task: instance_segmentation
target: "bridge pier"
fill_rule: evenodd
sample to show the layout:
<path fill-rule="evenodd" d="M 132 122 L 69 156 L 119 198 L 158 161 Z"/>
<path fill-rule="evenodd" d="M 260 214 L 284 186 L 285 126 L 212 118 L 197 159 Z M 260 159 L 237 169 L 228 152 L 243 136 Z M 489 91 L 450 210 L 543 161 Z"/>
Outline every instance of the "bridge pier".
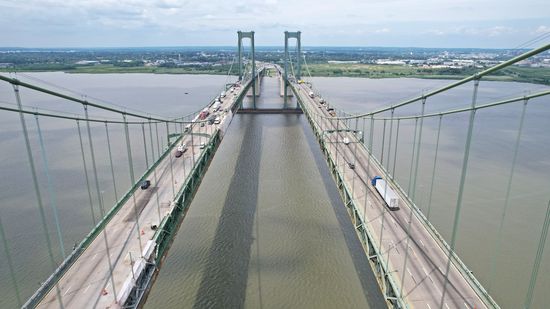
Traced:
<path fill-rule="evenodd" d="M 259 74 L 259 78 L 255 80 L 254 86 L 247 92 L 247 96 L 249 97 L 256 96 L 254 97 L 259 97 L 261 94 L 261 85 L 263 78 L 263 70 L 261 74 Z"/>
<path fill-rule="evenodd" d="M 278 70 L 278 77 L 280 89 L 280 97 L 284 97 L 285 95 L 285 86 L 286 86 L 284 81 L 283 74 L 283 73 Z M 288 97 L 292 97 L 293 95 L 293 93 L 291 92 L 287 92 L 286 96 Z"/>

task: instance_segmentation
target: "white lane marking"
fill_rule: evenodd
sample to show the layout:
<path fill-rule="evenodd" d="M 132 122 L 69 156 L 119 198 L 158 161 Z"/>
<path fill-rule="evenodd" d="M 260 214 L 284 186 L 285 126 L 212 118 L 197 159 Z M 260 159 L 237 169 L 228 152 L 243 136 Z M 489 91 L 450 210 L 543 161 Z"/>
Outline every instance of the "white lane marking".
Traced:
<path fill-rule="evenodd" d="M 464 304 L 466 308 L 466 309 L 470 309 L 470 308 L 465 302 Z"/>
<path fill-rule="evenodd" d="M 428 274 L 425 268 L 423 268 L 425 267 L 421 265 L 423 271 L 428 277 Z"/>
<path fill-rule="evenodd" d="M 94 260 L 97 256 L 99 254 L 96 253 L 92 258 L 91 260 Z"/>
<path fill-rule="evenodd" d="M 91 284 L 89 284 L 86 289 L 85 289 L 83 293 L 86 293 L 89 288 L 90 288 Z"/>
<path fill-rule="evenodd" d="M 425 245 L 421 239 L 419 240 L 423 247 L 424 246 L 425 248 Z"/>
<path fill-rule="evenodd" d="M 449 309 L 450 309 L 448 305 L 446 304 L 448 303 L 444 303 L 446 308 Z"/>
<path fill-rule="evenodd" d="M 413 249 L 410 245 L 409 248 L 413 253 L 416 259 L 417 258 L 418 258 L 416 254 L 414 249 Z"/>
<path fill-rule="evenodd" d="M 67 289 L 63 295 L 64 296 L 70 291 L 71 287 L 70 285 L 68 289 Z"/>
<path fill-rule="evenodd" d="M 426 304 L 429 309 L 431 309 L 431 305 L 430 307 L 429 303 Z"/>
<path fill-rule="evenodd" d="M 417 282 L 414 277 L 409 268 L 407 268 L 407 271 L 411 277 L 414 282 L 417 283 Z"/>

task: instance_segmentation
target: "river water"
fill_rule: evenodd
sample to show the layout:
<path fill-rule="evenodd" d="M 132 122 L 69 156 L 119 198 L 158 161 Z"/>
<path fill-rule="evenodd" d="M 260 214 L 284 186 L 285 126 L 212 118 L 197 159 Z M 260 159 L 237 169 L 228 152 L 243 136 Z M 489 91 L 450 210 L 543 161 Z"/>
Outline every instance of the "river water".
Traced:
<path fill-rule="evenodd" d="M 322 308 L 379 307 L 383 304 L 380 293 L 309 126 L 303 115 L 238 115 L 234 120 L 203 181 L 170 250 L 146 304 L 147 308 L 214 307 L 317 307 Z M 477 116 L 464 207 L 456 245 L 460 255 L 502 307 L 519 308 L 524 299 L 550 191 L 549 130 L 550 111 L 548 99 L 529 102 L 510 205 L 503 232 L 504 238 L 496 268 L 496 276 L 491 276 L 491 264 L 502 206 L 502 199 L 511 162 L 510 146 L 515 140 L 520 106 L 509 106 L 490 113 L 479 112 Z M 6 180 L 0 183 L 0 213 L 22 298 L 27 298 L 51 271 L 32 188 L 32 183 L 17 115 L 0 112 L 0 167 Z M 173 117 L 195 111 L 217 94 L 227 79 L 221 76 L 123 74 L 89 75 L 54 73 L 33 73 L 21 78 L 36 78 L 131 108 Z M 59 211 L 66 252 L 91 229 L 89 201 L 84 180 L 76 122 L 40 119 Z M 347 111 L 364 112 L 448 83 L 436 80 L 394 79 L 313 78 L 313 83 L 329 101 Z M 462 161 L 466 115 L 445 118 L 442 126 L 439 158 L 430 220 L 448 240 L 451 234 L 460 165 Z M 416 203 L 424 210 L 426 206 L 437 121 L 425 121 Z M 405 189 L 408 184 L 414 122 L 401 121 L 397 160 L 387 152 L 384 164 L 390 167 L 395 163 L 397 180 Z M 111 205 L 115 199 L 107 162 L 104 127 L 95 124 L 92 128 L 97 156 L 100 185 L 106 204 Z M 118 195 L 128 187 L 128 166 L 121 128 L 113 125 L 111 129 Z M 480 102 L 544 88 L 537 85 L 491 82 L 480 85 Z M 23 105 L 82 114 L 82 108 L 22 89 Z M 471 97 L 471 85 L 465 85 L 443 98 L 428 101 L 427 110 L 432 111 L 467 105 Z M 550 287 L 550 249 L 546 248 L 535 292 L 535 304 L 537 308 L 550 301 L 546 292 Z M 7 265 L 4 261 L 0 266 L 0 308 L 11 308 L 16 303 Z M 258 106 L 275 107 L 281 105 L 276 78 L 265 78 Z M 47 191 L 33 117 L 27 117 L 46 207 Z M 145 168 L 146 160 L 140 147 L 141 127 L 132 131 L 132 146 L 136 155 L 133 169 L 139 175 Z M 6 84 L 0 84 L 0 102 L 14 104 L 13 90 Z M 56 262 L 61 260 L 50 210 L 48 217 Z M 374 138 L 373 145 L 379 159 L 382 152 L 382 138 Z M 375 136 L 382 136 L 383 121 L 375 121 Z M 159 128 L 161 144 L 166 130 Z M 101 112 L 92 110 L 92 115 L 103 116 Z M 404 114 L 417 109 L 399 111 Z"/>

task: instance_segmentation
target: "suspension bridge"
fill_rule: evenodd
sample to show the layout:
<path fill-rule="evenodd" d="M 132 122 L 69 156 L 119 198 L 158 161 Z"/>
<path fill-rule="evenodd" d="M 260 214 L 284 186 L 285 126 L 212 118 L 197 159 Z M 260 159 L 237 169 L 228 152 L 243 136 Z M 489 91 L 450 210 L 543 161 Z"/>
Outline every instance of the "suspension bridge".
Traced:
<path fill-rule="evenodd" d="M 14 106 L 0 105 L 0 111 L 18 115 L 32 179 L 29 192 L 33 192 L 52 271 L 33 295 L 23 295 L 20 290 L 10 243 L 1 220 L 0 225 L 1 236 L 11 283 L 18 305 L 25 308 L 79 308 L 84 307 L 135 308 L 142 305 L 168 252 L 170 245 L 233 118 L 238 113 L 289 113 L 304 114 L 313 130 L 350 217 L 388 306 L 394 308 L 499 308 L 497 302 L 461 259 L 456 251 L 457 235 L 461 221 L 476 113 L 506 105 L 521 105 L 505 193 L 502 214 L 498 216 L 498 239 L 493 260 L 501 256 L 502 233 L 510 198 L 525 120 L 525 114 L 530 102 L 550 94 L 549 90 L 491 102 L 478 103 L 478 90 L 483 78 L 526 59 L 548 51 L 550 44 L 535 49 L 471 76 L 413 98 L 361 114 L 351 114 L 335 108 L 313 85 L 302 78 L 302 60 L 307 68 L 301 49 L 301 32 L 285 32 L 285 46 L 283 66 L 255 61 L 254 32 L 239 32 L 237 57 L 238 80 L 224 85 L 222 92 L 200 110 L 185 116 L 172 119 L 122 108 L 55 90 L 13 77 L 0 75 L 0 80 L 12 85 L 15 101 Z M 57 209 L 40 122 L 44 118 L 75 122 L 77 131 L 93 229 L 69 251 L 65 247 Z M 441 124 L 456 115 L 466 115 L 463 127 L 466 133 L 457 191 L 450 238 L 446 240 L 430 221 L 430 211 L 438 164 Z M 25 107 L 21 89 L 32 90 L 82 108 L 83 116 Z M 284 103 L 280 108 L 263 109 L 255 104 L 260 91 L 260 82 L 267 69 L 277 72 Z M 98 172 L 98 127 L 105 133 L 115 204 L 106 206 Z M 125 147 L 130 188 L 119 197 L 111 150 L 113 130 L 123 135 L 120 144 Z M 531 308 L 550 223 L 550 202 L 546 209 L 524 303 L 524 308 Z M 464 85 L 472 85 L 470 106 L 442 111 L 430 111 L 430 100 Z M 418 197 L 420 159 L 433 153 L 428 201 L 420 203 Z M 425 150 L 425 122 L 435 119 L 437 123 L 435 149 Z M 399 209 L 389 209 L 385 193 L 380 193 L 373 184 L 377 176 L 385 180 L 383 192 L 395 192 Z M 409 162 L 406 186 L 395 177 L 397 160 Z M 399 143 L 406 121 L 414 123 L 413 143 Z M 135 152 L 144 152 L 147 167 L 141 175 L 135 175 Z M 33 147 L 28 121 L 33 116 L 35 121 L 40 152 Z M 411 157 L 397 158 L 397 148 L 412 145 Z M 243 38 L 251 41 L 251 58 L 246 61 L 243 51 Z M 289 39 L 296 39 L 296 55 L 289 53 Z M 47 218 L 52 213 L 56 233 L 51 233 Z M 251 96 L 252 107 L 243 107 L 243 99 Z M 46 185 L 40 182 L 40 170 L 46 171 Z M 298 105 L 290 107 L 287 100 L 292 94 Z"/>

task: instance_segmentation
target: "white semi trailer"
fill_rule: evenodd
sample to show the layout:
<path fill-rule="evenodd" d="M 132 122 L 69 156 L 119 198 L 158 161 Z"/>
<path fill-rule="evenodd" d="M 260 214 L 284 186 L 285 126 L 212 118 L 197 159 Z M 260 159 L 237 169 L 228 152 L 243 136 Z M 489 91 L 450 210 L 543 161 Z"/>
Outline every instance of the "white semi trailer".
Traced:
<path fill-rule="evenodd" d="M 371 181 L 371 183 L 375 188 L 391 210 L 395 210 L 399 209 L 399 198 L 397 194 L 393 191 L 388 183 L 380 176 L 375 176 Z"/>

